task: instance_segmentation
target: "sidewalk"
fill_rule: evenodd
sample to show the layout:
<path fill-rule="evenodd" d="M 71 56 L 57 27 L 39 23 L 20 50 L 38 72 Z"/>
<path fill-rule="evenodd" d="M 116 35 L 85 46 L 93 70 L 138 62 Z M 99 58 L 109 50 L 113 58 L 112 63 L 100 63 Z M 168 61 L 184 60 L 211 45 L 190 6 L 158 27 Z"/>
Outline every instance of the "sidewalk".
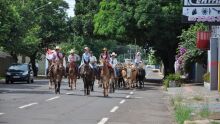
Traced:
<path fill-rule="evenodd" d="M 205 119 L 213 120 L 220 120 L 220 95 L 218 91 L 210 91 L 207 89 L 202 85 L 198 85 L 190 84 L 192 85 L 187 85 L 180 87 L 176 87 L 168 88 L 167 94 L 170 96 L 170 99 L 174 99 L 176 98 L 180 100 L 182 105 L 185 105 L 193 110 L 192 115 L 193 116 L 195 116 L 195 118 L 200 118 L 197 120 Z M 204 112 L 210 113 L 206 116 L 208 117 L 199 117 L 199 113 L 204 110 L 207 110 Z M 204 122 L 200 124 L 209 124 L 211 122 Z M 192 122 L 196 124 L 197 124 L 196 122 Z M 218 122 L 220 121 L 216 121 Z M 198 123 L 199 124 L 201 123 Z"/>

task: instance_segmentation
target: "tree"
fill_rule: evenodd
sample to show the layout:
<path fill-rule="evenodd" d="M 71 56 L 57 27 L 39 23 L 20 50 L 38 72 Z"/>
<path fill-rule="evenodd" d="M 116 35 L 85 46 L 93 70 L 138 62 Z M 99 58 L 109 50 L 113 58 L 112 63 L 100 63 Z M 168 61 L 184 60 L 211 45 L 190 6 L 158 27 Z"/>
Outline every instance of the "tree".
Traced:
<path fill-rule="evenodd" d="M 51 44 L 55 44 L 66 40 L 67 36 L 67 15 L 64 9 L 68 8 L 68 4 L 62 0 L 53 0 L 50 6 L 46 0 L 25 0 L 22 2 L 19 0 L 13 0 L 3 3 L 3 7 L 4 11 L 3 12 L 7 18 L 1 18 L 1 22 L 3 22 L 3 26 L 8 28 L 3 28 L 3 32 L 4 31 L 8 32 L 7 37 L 2 38 L 1 44 L 5 50 L 15 54 L 15 59 L 18 53 L 19 54 L 30 57 L 30 62 L 32 65 L 35 74 L 36 72 L 35 60 L 41 55 L 45 47 L 49 46 Z M 5 12 L 8 8 L 9 13 Z M 48 7 L 41 7 L 46 5 Z"/>
<path fill-rule="evenodd" d="M 94 32 L 98 35 L 104 35 L 105 37 L 109 37 L 117 39 L 120 39 L 120 41 L 129 42 L 134 42 L 134 39 L 137 39 L 137 44 L 144 46 L 146 43 L 155 50 L 155 55 L 163 61 L 165 68 L 165 74 L 167 74 L 174 71 L 174 67 L 173 67 L 175 59 L 176 50 L 179 40 L 177 37 L 180 34 L 183 27 L 181 23 L 181 10 L 182 6 L 180 1 L 174 0 L 169 0 L 164 2 L 159 0 L 140 0 L 136 1 L 126 0 L 120 1 L 116 0 L 106 1 L 108 0 L 103 0 L 100 4 L 100 8 L 98 12 L 94 17 L 94 23 L 95 27 Z"/>

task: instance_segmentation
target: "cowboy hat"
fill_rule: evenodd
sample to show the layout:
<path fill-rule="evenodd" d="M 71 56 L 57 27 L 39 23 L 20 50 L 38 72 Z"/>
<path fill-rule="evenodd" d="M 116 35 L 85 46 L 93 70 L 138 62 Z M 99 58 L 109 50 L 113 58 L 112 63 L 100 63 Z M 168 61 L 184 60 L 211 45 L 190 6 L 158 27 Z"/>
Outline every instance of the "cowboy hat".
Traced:
<path fill-rule="evenodd" d="M 60 49 L 58 50 L 62 49 L 58 46 L 56 46 L 55 49 L 57 50 Z"/>
<path fill-rule="evenodd" d="M 106 51 L 107 51 L 107 48 L 104 48 L 101 50 Z"/>
<path fill-rule="evenodd" d="M 75 51 L 75 49 L 71 49 L 70 52 L 70 53 L 74 53 Z"/>
<path fill-rule="evenodd" d="M 114 52 L 112 52 L 111 56 L 116 56 L 118 55 Z"/>
<path fill-rule="evenodd" d="M 87 47 L 85 47 L 84 50 L 89 50 L 89 48 Z"/>

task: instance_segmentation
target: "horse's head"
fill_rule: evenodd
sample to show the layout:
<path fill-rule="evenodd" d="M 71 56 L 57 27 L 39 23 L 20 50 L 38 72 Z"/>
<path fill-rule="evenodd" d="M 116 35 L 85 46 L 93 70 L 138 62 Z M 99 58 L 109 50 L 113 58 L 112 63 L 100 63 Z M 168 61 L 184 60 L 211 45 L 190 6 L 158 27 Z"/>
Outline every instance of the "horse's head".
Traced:
<path fill-rule="evenodd" d="M 74 62 L 70 62 L 69 64 L 69 68 L 75 68 L 75 63 Z"/>
<path fill-rule="evenodd" d="M 86 76 L 88 76 L 92 74 L 92 70 L 90 66 L 88 65 L 90 64 L 85 64 L 83 74 Z"/>

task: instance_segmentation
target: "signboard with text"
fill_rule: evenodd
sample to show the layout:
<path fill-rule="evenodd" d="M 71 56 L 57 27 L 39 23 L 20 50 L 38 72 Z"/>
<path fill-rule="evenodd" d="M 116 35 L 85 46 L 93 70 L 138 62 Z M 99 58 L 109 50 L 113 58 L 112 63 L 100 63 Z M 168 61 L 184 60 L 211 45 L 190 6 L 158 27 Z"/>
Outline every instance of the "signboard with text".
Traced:
<path fill-rule="evenodd" d="M 213 24 L 220 24 L 220 0 L 184 0 L 184 6 L 182 12 L 182 20 L 184 23 L 205 22 L 203 23 Z"/>

